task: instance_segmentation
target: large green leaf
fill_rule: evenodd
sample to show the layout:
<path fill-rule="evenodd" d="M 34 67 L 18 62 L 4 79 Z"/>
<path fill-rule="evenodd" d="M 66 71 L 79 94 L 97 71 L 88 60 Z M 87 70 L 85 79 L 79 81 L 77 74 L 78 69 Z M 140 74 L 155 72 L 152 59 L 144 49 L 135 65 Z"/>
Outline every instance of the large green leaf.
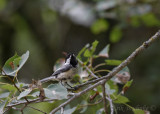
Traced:
<path fill-rule="evenodd" d="M 7 60 L 3 67 L 3 69 L 2 74 L 5 75 L 13 76 L 17 76 L 17 72 L 20 70 L 27 60 L 29 56 L 29 51 L 26 52 L 26 53 L 21 56 L 21 57 L 16 54 L 14 56 Z"/>
<path fill-rule="evenodd" d="M 56 99 L 60 100 L 65 99 L 67 98 L 68 92 L 66 88 L 60 84 L 52 84 L 50 85 L 46 88 L 44 88 L 45 97 L 52 99 Z M 34 93 L 31 95 L 34 97 L 39 96 L 40 92 L 39 91 Z"/>
<path fill-rule="evenodd" d="M 30 92 L 31 94 L 32 89 L 26 89 L 25 91 L 21 92 L 19 96 L 17 98 L 18 100 L 22 98 L 27 96 Z"/>
<path fill-rule="evenodd" d="M 6 85 L 3 85 L 2 84 L 1 89 L 5 89 L 11 91 L 9 92 L 13 92 L 17 90 L 15 86 L 14 88 L 14 86 L 9 84 L 4 84 Z"/>

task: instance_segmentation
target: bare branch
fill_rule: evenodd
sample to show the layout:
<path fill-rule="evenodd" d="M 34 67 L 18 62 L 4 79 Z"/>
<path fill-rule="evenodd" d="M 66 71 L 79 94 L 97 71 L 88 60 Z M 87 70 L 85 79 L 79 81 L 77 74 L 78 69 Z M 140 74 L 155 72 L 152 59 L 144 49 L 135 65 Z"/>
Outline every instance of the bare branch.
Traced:
<path fill-rule="evenodd" d="M 160 29 L 158 32 L 147 41 L 145 42 L 139 47 L 124 61 L 118 66 L 115 68 L 109 73 L 107 75 L 100 78 L 96 79 L 92 81 L 93 83 L 96 82 L 95 84 L 90 86 L 82 91 L 78 93 L 75 93 L 75 95 L 62 104 L 60 105 L 56 108 L 51 111 L 50 114 L 53 114 L 59 110 L 60 108 L 65 106 L 75 99 L 83 94 L 84 94 L 94 88 L 100 85 L 101 85 L 107 81 L 115 75 L 121 70 L 125 67 L 139 54 L 149 46 L 156 40 L 160 37 Z M 94 74 L 93 72 L 92 74 Z M 91 83 L 90 81 L 89 83 Z"/>
<path fill-rule="evenodd" d="M 111 113 L 109 114 L 113 114 L 114 110 L 113 107 L 114 109 L 113 105 L 112 100 L 110 97 L 110 96 L 106 90 L 106 92 L 108 97 L 105 98 L 109 101 Z"/>
<path fill-rule="evenodd" d="M 107 107 L 106 95 L 105 84 L 104 82 L 102 85 L 103 98 L 104 106 L 104 108 L 105 114 L 108 114 Z"/>
<path fill-rule="evenodd" d="M 97 76 L 85 65 L 84 64 L 80 59 L 77 59 L 80 64 L 86 68 L 86 69 L 91 75 L 92 76 L 96 78 L 98 78 L 98 76 Z"/>

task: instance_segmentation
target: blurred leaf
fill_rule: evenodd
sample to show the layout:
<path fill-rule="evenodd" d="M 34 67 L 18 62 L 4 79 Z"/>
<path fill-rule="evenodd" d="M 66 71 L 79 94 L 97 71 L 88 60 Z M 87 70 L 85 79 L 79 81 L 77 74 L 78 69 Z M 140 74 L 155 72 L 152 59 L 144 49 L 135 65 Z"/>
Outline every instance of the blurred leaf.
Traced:
<path fill-rule="evenodd" d="M 119 42 L 122 37 L 122 32 L 120 28 L 116 26 L 116 27 L 113 28 L 110 34 L 110 41 L 113 43 Z"/>
<path fill-rule="evenodd" d="M 129 102 L 129 99 L 126 97 L 121 95 L 117 95 L 119 96 L 114 100 L 112 101 L 115 103 L 125 103 Z"/>
<path fill-rule="evenodd" d="M 130 22 L 133 27 L 139 27 L 141 23 L 140 22 L 140 17 L 138 16 L 132 16 Z"/>
<path fill-rule="evenodd" d="M 4 9 L 7 3 L 7 1 L 5 0 L 0 0 L 0 11 L 3 10 L 3 7 Z"/>
<path fill-rule="evenodd" d="M 22 98 L 27 96 L 30 92 L 31 94 L 32 89 L 26 89 L 25 91 L 21 92 L 19 96 L 17 98 L 18 100 Z"/>
<path fill-rule="evenodd" d="M 108 30 L 109 26 L 109 24 L 107 20 L 103 19 L 100 19 L 98 20 L 91 26 L 91 30 L 94 34 L 98 34 L 107 30 Z"/>
<path fill-rule="evenodd" d="M 10 92 L 6 92 L 1 94 L 0 95 L 0 99 L 3 98 L 7 98 L 9 96 Z"/>
<path fill-rule="evenodd" d="M 156 16 L 152 13 L 148 13 L 143 15 L 142 14 L 141 18 L 144 24 L 149 27 L 158 26 L 160 26 L 160 21 L 156 18 L 158 17 L 154 17 Z"/>
<path fill-rule="evenodd" d="M 11 91 L 9 92 L 13 92 L 17 90 L 14 86 L 9 84 L 4 84 L 6 85 L 3 85 L 2 84 L 1 89 L 5 89 Z"/>
<path fill-rule="evenodd" d="M 110 45 L 109 44 L 105 46 L 106 47 L 102 49 L 99 54 L 100 57 L 104 57 L 108 58 L 109 56 L 109 51 Z"/>
<path fill-rule="evenodd" d="M 105 60 L 105 61 L 107 65 L 111 65 L 116 66 L 122 63 L 122 61 L 118 60 Z"/>
<path fill-rule="evenodd" d="M 21 57 L 16 54 L 12 57 L 6 61 L 5 65 L 3 66 L 3 70 L 2 74 L 5 75 L 13 76 L 17 76 L 17 73 L 22 67 L 27 60 L 29 56 L 29 51 L 26 52 L 26 53 L 21 56 Z"/>
<path fill-rule="evenodd" d="M 145 112 L 143 110 L 139 109 L 133 109 L 134 114 L 145 114 Z"/>

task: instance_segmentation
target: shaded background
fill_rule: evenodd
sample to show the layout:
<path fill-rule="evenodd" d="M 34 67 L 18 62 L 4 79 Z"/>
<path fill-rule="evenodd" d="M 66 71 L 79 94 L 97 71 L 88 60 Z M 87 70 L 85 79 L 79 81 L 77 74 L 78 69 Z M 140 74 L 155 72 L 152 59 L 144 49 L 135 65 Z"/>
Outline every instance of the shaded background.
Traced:
<path fill-rule="evenodd" d="M 77 54 L 83 46 L 96 40 L 99 41 L 97 52 L 108 44 L 111 44 L 110 58 L 123 60 L 135 49 L 156 32 L 160 26 L 160 0 L 67 0 L 0 0 L 0 66 L 2 66 L 9 57 L 13 56 L 16 51 L 20 55 L 24 53 L 28 50 L 30 51 L 30 58 L 19 73 L 19 80 L 22 82 L 30 83 L 32 79 L 40 79 L 50 75 L 52 72 L 53 66 L 57 58 L 63 57 L 62 52 L 72 52 Z M 126 95 L 131 101 L 129 104 L 135 107 L 144 108 L 151 111 L 151 113 L 156 114 L 160 113 L 160 69 L 160 52 L 159 54 L 160 39 L 134 60 L 129 66 L 131 75 L 134 80 L 133 84 Z"/>

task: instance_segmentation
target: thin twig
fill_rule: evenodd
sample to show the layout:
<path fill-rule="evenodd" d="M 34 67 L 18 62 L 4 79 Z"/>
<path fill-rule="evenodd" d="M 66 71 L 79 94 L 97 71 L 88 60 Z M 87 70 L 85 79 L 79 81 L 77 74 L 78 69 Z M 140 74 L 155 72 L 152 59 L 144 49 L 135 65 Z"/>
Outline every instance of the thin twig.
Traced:
<path fill-rule="evenodd" d="M 106 92 L 108 97 L 105 98 L 109 101 L 110 107 L 110 108 L 111 113 L 109 114 L 113 114 L 114 110 L 113 103 L 112 102 L 112 98 L 111 100 L 110 96 L 106 90 Z"/>
<path fill-rule="evenodd" d="M 84 64 L 80 59 L 77 59 L 80 64 L 85 67 L 85 68 L 91 75 L 92 76 L 96 78 L 98 78 L 98 76 L 97 76 L 85 65 Z"/>
<path fill-rule="evenodd" d="M 121 70 L 125 67 L 134 59 L 135 59 L 135 57 L 143 51 L 149 46 L 156 40 L 160 37 L 160 29 L 158 32 L 147 41 L 145 42 L 132 53 L 129 57 L 118 66 L 115 68 L 109 73 L 105 76 L 98 79 L 94 79 L 97 80 L 94 82 L 99 81 L 93 85 L 90 86 L 82 91 L 78 93 L 74 93 L 76 94 L 65 102 L 60 105 L 56 108 L 51 111 L 50 114 L 53 114 L 59 110 L 60 108 L 65 106 L 75 99 L 83 94 L 84 94 L 94 88 L 104 83 L 114 76 Z"/>
<path fill-rule="evenodd" d="M 64 114 L 64 109 L 65 108 L 61 107 L 61 114 Z"/>
<path fill-rule="evenodd" d="M 104 108 L 105 114 L 108 114 L 107 107 L 106 92 L 105 87 L 105 83 L 103 83 L 102 86 L 103 99 L 104 104 Z"/>

